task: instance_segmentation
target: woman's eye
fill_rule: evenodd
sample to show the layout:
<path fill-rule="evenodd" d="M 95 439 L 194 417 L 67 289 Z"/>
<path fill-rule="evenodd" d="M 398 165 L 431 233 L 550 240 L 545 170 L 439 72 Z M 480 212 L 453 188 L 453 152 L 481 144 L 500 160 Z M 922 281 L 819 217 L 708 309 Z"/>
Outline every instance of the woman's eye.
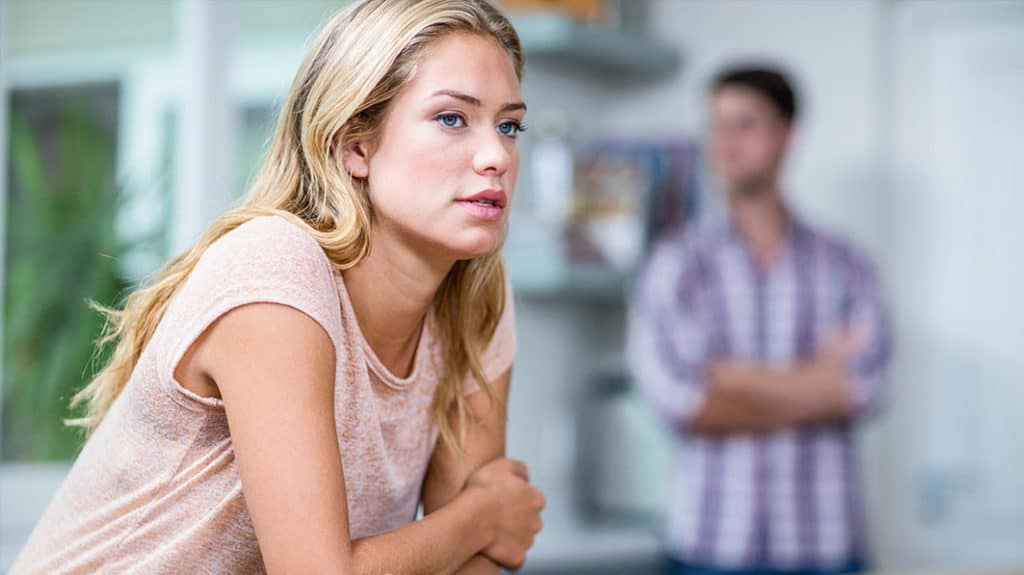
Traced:
<path fill-rule="evenodd" d="M 452 113 L 445 113 L 437 116 L 436 119 L 442 125 L 447 128 L 459 128 L 464 126 L 464 120 L 460 115 Z"/>
<path fill-rule="evenodd" d="M 520 122 L 516 121 L 507 121 L 500 124 L 497 129 L 500 134 L 512 137 L 515 137 L 526 130 L 526 126 Z"/>

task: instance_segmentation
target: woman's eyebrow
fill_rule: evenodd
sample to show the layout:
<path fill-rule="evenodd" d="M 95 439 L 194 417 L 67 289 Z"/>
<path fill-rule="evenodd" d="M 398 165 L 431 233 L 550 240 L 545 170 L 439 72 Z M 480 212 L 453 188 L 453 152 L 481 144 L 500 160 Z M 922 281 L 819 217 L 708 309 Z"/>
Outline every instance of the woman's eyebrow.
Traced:
<path fill-rule="evenodd" d="M 434 92 L 430 98 L 442 96 L 454 98 L 467 103 L 476 107 L 482 106 L 482 101 L 478 98 L 468 94 L 454 90 L 445 89 Z M 519 110 L 525 111 L 527 107 L 523 101 L 506 103 L 499 111 L 504 112 Z"/>

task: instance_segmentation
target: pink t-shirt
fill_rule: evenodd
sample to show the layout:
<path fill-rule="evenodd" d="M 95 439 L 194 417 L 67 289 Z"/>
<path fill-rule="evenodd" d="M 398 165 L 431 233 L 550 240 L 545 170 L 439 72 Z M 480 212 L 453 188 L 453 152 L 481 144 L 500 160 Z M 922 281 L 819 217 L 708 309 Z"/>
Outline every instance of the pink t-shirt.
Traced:
<path fill-rule="evenodd" d="M 428 408 L 442 372 L 439 346 L 433 335 L 431 314 L 425 323 L 410 376 L 398 379 L 385 368 L 362 336 L 342 278 L 310 235 L 281 217 L 257 217 L 213 243 L 174 299 L 141 357 L 127 385 L 86 445 L 11 569 L 10 575 L 92 573 L 263 573 L 264 567 L 244 497 L 222 400 L 195 395 L 173 379 L 174 368 L 197 337 L 220 316 L 239 306 L 256 302 L 274 302 L 297 308 L 319 323 L 330 336 L 336 348 L 335 421 L 344 468 L 351 537 L 360 538 L 398 528 L 414 521 L 422 483 L 438 434 Z M 516 350 L 512 301 L 508 296 L 506 310 L 482 360 L 486 374 L 493 380 L 510 367 Z M 477 387 L 467 379 L 465 393 L 472 393 Z"/>

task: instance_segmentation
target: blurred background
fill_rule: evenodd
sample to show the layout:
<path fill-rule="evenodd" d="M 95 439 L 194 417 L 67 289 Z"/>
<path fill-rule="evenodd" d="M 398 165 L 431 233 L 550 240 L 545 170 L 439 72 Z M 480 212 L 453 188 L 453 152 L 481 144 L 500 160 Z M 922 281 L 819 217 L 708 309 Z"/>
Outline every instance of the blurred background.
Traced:
<path fill-rule="evenodd" d="M 654 235 L 704 210 L 712 196 L 702 155 L 709 81 L 723 66 L 749 58 L 781 64 L 797 79 L 805 109 L 785 180 L 790 199 L 809 218 L 852 239 L 878 261 L 897 336 L 897 354 L 885 411 L 859 432 L 872 556 L 878 568 L 972 573 L 994 568 L 1024 572 L 1024 352 L 1024 268 L 1013 250 L 1022 245 L 1024 113 L 1024 2 L 888 0 L 622 0 L 566 1 L 505 1 L 527 49 L 525 91 L 531 129 L 521 140 L 523 160 L 506 257 L 516 292 L 519 349 L 510 402 L 509 454 L 525 460 L 551 503 L 525 573 L 644 573 L 660 559 L 658 531 L 673 438 L 638 398 L 626 373 L 622 351 L 626 294 Z M 81 439 L 61 425 L 70 396 L 93 372 L 92 342 L 101 324 L 84 302 L 116 303 L 117 295 L 195 239 L 208 222 L 242 193 L 260 160 L 276 114 L 312 32 L 343 0 L 0 0 L 0 228 L 3 344 L 0 386 L 0 572 L 11 562 L 67 470 Z"/>

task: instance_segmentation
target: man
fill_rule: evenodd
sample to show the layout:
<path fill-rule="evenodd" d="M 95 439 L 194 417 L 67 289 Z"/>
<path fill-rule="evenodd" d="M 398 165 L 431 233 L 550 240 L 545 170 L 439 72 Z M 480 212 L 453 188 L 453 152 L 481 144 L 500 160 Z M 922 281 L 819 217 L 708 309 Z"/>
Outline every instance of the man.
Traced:
<path fill-rule="evenodd" d="M 638 284 L 630 310 L 628 356 L 638 387 L 681 438 L 677 470 L 668 487 L 673 500 L 666 511 L 670 572 L 693 574 L 826 574 L 859 572 L 863 567 L 865 544 L 852 434 L 854 426 L 877 405 L 889 357 L 889 335 L 872 266 L 845 243 L 809 225 L 789 210 L 780 187 L 780 172 L 797 116 L 797 102 L 789 81 L 779 72 L 766 69 L 735 69 L 722 74 L 712 85 L 709 153 L 712 167 L 726 193 L 724 213 L 708 214 L 657 245 Z"/>

